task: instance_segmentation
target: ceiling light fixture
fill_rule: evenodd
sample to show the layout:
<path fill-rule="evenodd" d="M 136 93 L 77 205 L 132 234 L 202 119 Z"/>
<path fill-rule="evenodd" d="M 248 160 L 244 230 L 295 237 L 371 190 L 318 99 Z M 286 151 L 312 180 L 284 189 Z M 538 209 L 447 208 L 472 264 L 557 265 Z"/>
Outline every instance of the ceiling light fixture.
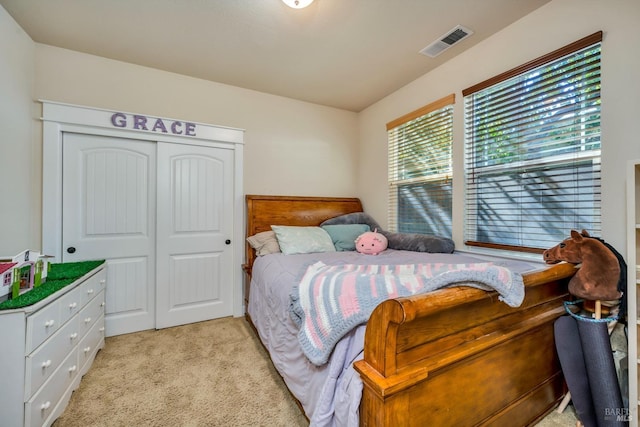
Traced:
<path fill-rule="evenodd" d="M 281 0 L 288 6 L 292 8 L 299 9 L 300 9 L 304 8 L 310 5 L 313 1 L 314 0 Z"/>

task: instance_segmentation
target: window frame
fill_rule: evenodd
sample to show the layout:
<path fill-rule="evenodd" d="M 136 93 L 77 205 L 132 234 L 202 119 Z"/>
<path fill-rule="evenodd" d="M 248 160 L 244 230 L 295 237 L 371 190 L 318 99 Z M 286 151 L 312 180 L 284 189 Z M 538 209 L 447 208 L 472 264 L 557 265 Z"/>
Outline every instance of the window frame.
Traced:
<path fill-rule="evenodd" d="M 455 94 L 450 94 L 431 103 L 387 123 L 386 127 L 388 135 L 388 216 L 388 227 L 389 231 L 403 230 L 398 220 L 400 215 L 398 211 L 400 202 L 398 191 L 403 186 L 424 183 L 444 183 L 452 187 L 453 173 L 452 163 L 453 135 L 453 110 L 455 102 Z M 397 148 L 398 142 L 392 133 L 403 126 L 417 119 L 422 118 L 447 108 L 450 110 L 448 119 L 450 123 L 448 130 L 449 136 L 448 147 L 448 169 L 441 173 L 427 173 L 407 179 L 398 177 L 399 167 Z M 448 234 L 451 238 L 452 230 L 450 226 L 447 232 L 438 232 L 438 236 Z M 418 143 L 425 148 L 429 145 L 428 140 L 423 140 Z M 452 222 L 451 214 L 447 221 Z M 452 206 L 448 206 L 450 213 Z"/>
<path fill-rule="evenodd" d="M 549 64 L 560 59 L 573 54 L 602 42 L 602 30 L 541 57 L 491 78 L 463 90 L 462 92 L 466 106 L 469 96 L 481 91 L 497 86 L 504 82 Z M 519 246 L 507 244 L 485 242 L 468 239 L 470 233 L 468 229 L 470 224 L 469 211 L 471 200 L 475 193 L 471 194 L 466 185 L 473 170 L 465 163 L 465 184 L 464 197 L 465 201 L 464 240 L 465 245 L 496 249 L 535 253 L 542 253 L 544 249 L 536 247 Z M 465 108 L 465 162 L 468 162 L 469 150 L 468 144 L 472 144 L 467 131 L 467 123 L 472 120 Z M 597 163 L 600 164 L 601 158 L 601 149 L 597 149 Z M 476 227 L 478 223 L 478 215 L 473 217 Z M 596 189 L 600 189 L 600 184 L 597 185 Z M 600 218 L 597 225 L 601 224 Z M 580 163 L 576 160 L 574 164 Z M 598 182 L 600 177 L 598 172 Z M 498 168 L 500 166 L 492 166 Z M 477 228 L 474 232 L 478 232 Z"/>

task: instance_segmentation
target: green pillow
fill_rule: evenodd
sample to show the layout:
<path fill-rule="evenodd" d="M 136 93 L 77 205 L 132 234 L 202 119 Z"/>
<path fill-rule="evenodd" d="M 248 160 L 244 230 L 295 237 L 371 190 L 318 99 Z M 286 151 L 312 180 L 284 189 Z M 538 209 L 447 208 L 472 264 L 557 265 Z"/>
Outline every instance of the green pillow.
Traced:
<path fill-rule="evenodd" d="M 365 232 L 371 231 L 369 225 L 365 224 L 340 224 L 338 225 L 324 225 L 322 227 L 330 236 L 337 251 L 355 251 L 355 241 L 358 236 Z"/>

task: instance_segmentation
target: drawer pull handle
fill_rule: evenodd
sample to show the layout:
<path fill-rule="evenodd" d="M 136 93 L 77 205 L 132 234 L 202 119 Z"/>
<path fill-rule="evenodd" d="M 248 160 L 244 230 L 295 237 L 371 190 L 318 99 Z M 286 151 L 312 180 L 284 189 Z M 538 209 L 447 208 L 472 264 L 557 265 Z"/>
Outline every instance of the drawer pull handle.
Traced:
<path fill-rule="evenodd" d="M 106 330 L 104 329 L 106 328 L 103 327 L 99 328 L 100 333 L 101 332 L 104 332 Z"/>
<path fill-rule="evenodd" d="M 88 317 L 84 319 L 84 322 L 87 323 L 91 322 L 91 317 Z"/>
<path fill-rule="evenodd" d="M 51 364 L 52 363 L 51 360 L 46 360 L 46 361 L 42 363 L 42 368 L 44 369 L 48 368 Z"/>
<path fill-rule="evenodd" d="M 78 334 L 74 332 L 74 334 L 73 332 L 70 336 L 70 339 L 73 340 L 77 338 Z"/>
<path fill-rule="evenodd" d="M 88 291 L 87 289 L 87 294 L 90 295 L 94 293 L 94 290 L 93 289 L 89 289 Z"/>
<path fill-rule="evenodd" d="M 83 351 L 86 353 L 90 352 L 91 351 L 91 347 L 87 346 L 89 347 L 85 347 Z"/>
<path fill-rule="evenodd" d="M 104 280 L 103 278 L 101 281 L 100 279 L 100 284 L 104 285 L 106 282 L 105 278 Z"/>
<path fill-rule="evenodd" d="M 105 306 L 105 302 L 103 301 L 100 306 L 103 307 Z"/>
<path fill-rule="evenodd" d="M 69 304 L 69 308 L 72 310 L 76 308 L 77 307 L 77 303 L 75 302 Z"/>
<path fill-rule="evenodd" d="M 52 326 L 56 323 L 55 322 L 54 320 L 49 320 L 44 323 L 45 328 L 47 328 Z"/>
<path fill-rule="evenodd" d="M 50 405 L 51 407 L 51 402 L 49 401 L 47 401 L 41 405 L 41 410 L 43 411 L 49 409 Z"/>
<path fill-rule="evenodd" d="M 69 373 L 72 373 L 76 371 L 77 370 L 77 366 L 75 365 L 72 366 L 68 369 Z"/>

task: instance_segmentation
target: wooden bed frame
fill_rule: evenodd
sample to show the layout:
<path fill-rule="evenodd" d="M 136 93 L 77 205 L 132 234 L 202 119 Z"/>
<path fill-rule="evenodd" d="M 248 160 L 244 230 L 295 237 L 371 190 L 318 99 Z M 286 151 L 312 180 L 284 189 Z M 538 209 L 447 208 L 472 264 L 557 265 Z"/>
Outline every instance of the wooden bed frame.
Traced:
<path fill-rule="evenodd" d="M 356 362 L 354 367 L 363 379 L 364 387 L 360 410 L 360 425 L 365 426 L 468 426 L 485 425 L 522 426 L 536 424 L 561 401 L 566 389 L 554 343 L 553 322 L 564 313 L 563 301 L 570 298 L 566 284 L 575 271 L 574 265 L 562 263 L 541 271 L 524 275 L 526 291 L 524 302 L 519 308 L 512 308 L 498 300 L 497 292 L 488 292 L 468 287 L 453 287 L 415 296 L 385 301 L 375 309 L 366 327 L 364 359 Z M 363 211 L 361 203 L 358 198 L 342 198 L 267 196 L 247 195 L 247 236 L 268 230 L 271 224 L 305 226 L 318 225 L 325 220 L 343 214 Z M 247 243 L 245 270 L 250 278 L 255 253 Z"/>

